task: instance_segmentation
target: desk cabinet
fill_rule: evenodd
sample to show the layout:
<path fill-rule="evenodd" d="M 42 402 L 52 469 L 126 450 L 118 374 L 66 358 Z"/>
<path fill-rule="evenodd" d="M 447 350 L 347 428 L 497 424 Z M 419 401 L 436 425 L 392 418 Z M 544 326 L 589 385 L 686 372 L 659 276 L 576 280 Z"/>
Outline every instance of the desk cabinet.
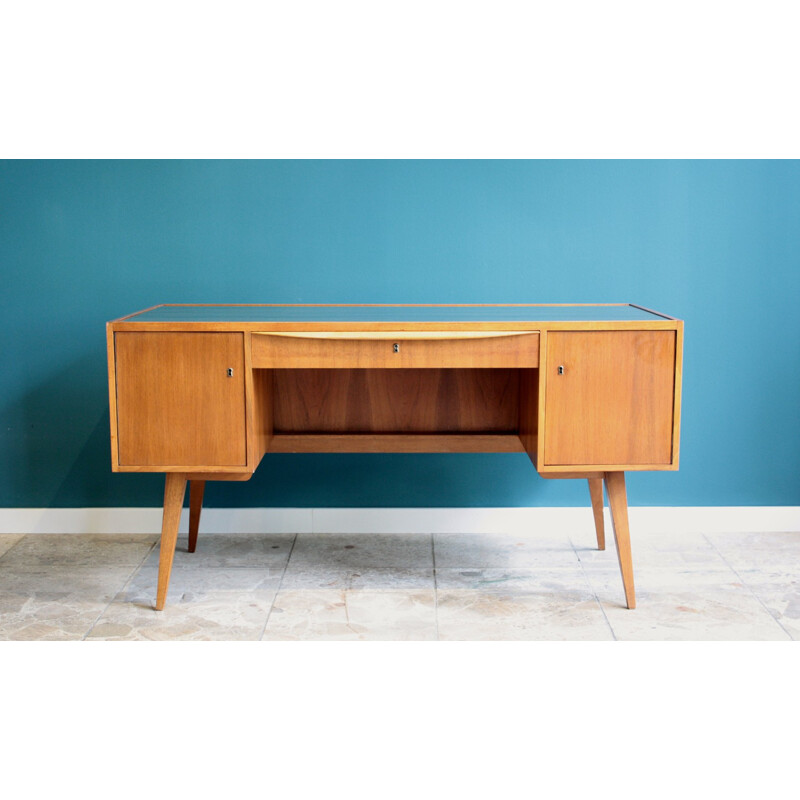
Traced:
<path fill-rule="evenodd" d="M 336 452 L 525 452 L 541 477 L 587 479 L 599 548 L 604 548 L 603 485 L 608 494 L 627 605 L 635 607 L 624 473 L 630 470 L 676 470 L 678 466 L 683 323 L 679 320 L 629 304 L 583 306 L 503 305 L 444 306 L 380 305 L 368 306 L 159 306 L 107 324 L 112 470 L 122 472 L 164 472 L 166 477 L 156 609 L 164 608 L 185 486 L 190 484 L 190 552 L 195 549 L 204 487 L 207 480 L 247 480 L 269 453 Z"/>

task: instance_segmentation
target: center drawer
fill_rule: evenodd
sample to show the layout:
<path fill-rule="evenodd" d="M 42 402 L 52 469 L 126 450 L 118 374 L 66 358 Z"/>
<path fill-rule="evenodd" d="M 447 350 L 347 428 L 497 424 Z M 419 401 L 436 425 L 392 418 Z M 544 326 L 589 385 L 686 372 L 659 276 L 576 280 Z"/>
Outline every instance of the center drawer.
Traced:
<path fill-rule="evenodd" d="M 256 368 L 532 368 L 539 365 L 539 333 L 528 331 L 435 331 L 409 332 L 382 331 L 378 332 L 294 332 L 254 333 L 251 338 L 252 366 Z"/>

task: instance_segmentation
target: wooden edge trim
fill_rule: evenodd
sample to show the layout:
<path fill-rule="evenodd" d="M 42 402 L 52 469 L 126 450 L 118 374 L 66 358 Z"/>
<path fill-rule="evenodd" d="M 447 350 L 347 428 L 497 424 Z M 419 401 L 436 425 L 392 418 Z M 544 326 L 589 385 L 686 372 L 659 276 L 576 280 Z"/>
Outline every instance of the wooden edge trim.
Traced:
<path fill-rule="evenodd" d="M 606 473 L 602 471 L 590 471 L 584 472 L 577 471 L 573 472 L 553 473 L 539 473 L 540 477 L 547 479 L 602 479 Z"/>
<path fill-rule="evenodd" d="M 110 429 L 110 438 L 112 470 L 119 465 L 118 423 L 117 406 L 116 368 L 115 349 L 115 335 L 110 322 L 106 327 L 109 399 Z"/>
<path fill-rule="evenodd" d="M 250 479 L 253 473 L 222 473 L 190 472 L 185 474 L 188 481 L 246 481 Z"/>
<path fill-rule="evenodd" d="M 619 303 L 494 303 L 490 304 L 482 303 L 334 303 L 238 303 L 224 304 L 202 303 L 163 303 L 135 312 L 137 314 L 160 307 L 185 308 L 257 308 L 287 307 L 293 308 L 310 307 L 358 307 L 378 307 L 382 308 L 409 307 L 413 308 L 424 307 L 446 308 L 451 307 L 575 307 L 618 307 L 635 305 L 630 303 L 621 302 Z"/>
<path fill-rule="evenodd" d="M 195 465 L 191 466 L 185 465 L 115 465 L 111 470 L 115 472 L 136 474 L 147 473 L 184 473 L 194 475 L 194 480 L 199 480 L 206 478 L 211 474 L 235 476 L 239 475 L 248 477 L 212 478 L 216 480 L 246 480 L 255 472 L 246 465 L 234 465 L 229 467 L 221 466 L 210 466 L 206 468 L 202 465 Z"/>
<path fill-rule="evenodd" d="M 547 330 L 605 331 L 626 330 L 676 330 L 677 321 L 668 319 L 607 321 L 546 321 L 530 319 L 515 321 L 496 321 L 416 322 L 360 321 L 319 322 L 211 321 L 202 322 L 144 321 L 129 320 L 111 322 L 116 332 L 225 332 L 240 331 L 270 335 L 282 332 L 412 332 L 444 332 L 448 331 L 471 332 L 485 331 L 498 332 L 503 331 L 533 334 Z"/>
<path fill-rule="evenodd" d="M 540 465 L 544 465 L 545 461 L 546 415 L 547 360 L 548 332 L 546 328 L 540 335 L 539 349 L 538 398 L 537 443 L 536 459 L 533 466 L 538 470 Z"/>
<path fill-rule="evenodd" d="M 253 331 L 251 335 L 290 338 L 309 339 L 344 340 L 390 340 L 394 339 L 445 340 L 482 339 L 531 335 L 538 335 L 538 331 L 532 330 L 494 331 L 490 330 L 482 331 L 410 331 L 383 330 L 375 331 Z"/>
<path fill-rule="evenodd" d="M 561 474 L 569 473 L 584 470 L 604 472 L 657 471 L 677 471 L 677 464 L 671 463 L 651 464 L 592 464 L 582 465 L 578 464 L 570 465 L 543 465 L 538 469 L 539 473 L 542 477 L 555 477 Z"/>
<path fill-rule="evenodd" d="M 492 453 L 515 452 L 525 452 L 518 434 L 316 434 L 273 434 L 267 453 L 465 453 L 488 452 Z"/>
<path fill-rule="evenodd" d="M 682 321 L 679 321 L 676 331 L 675 352 L 675 365 L 673 411 L 672 454 L 672 463 L 675 470 L 679 469 L 680 441 L 681 402 L 682 396 L 682 379 L 683 345 L 684 334 Z"/>
<path fill-rule="evenodd" d="M 245 396 L 245 428 L 246 462 L 249 468 L 255 469 L 256 457 L 256 419 L 253 370 L 251 348 L 251 334 L 243 331 L 243 358 L 245 374 L 244 392 Z"/>

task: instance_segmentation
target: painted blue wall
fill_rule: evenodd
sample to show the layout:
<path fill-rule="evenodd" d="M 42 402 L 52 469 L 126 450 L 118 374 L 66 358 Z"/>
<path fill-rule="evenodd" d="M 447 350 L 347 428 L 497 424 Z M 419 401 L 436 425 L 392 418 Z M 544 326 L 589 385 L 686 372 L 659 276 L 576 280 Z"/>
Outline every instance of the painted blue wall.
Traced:
<path fill-rule="evenodd" d="M 110 473 L 104 322 L 161 302 L 635 302 L 683 318 L 686 323 L 681 472 L 630 475 L 629 492 L 632 505 L 800 505 L 800 162 L 658 161 L 178 161 L 0 161 L 0 331 L 0 506 L 153 506 L 161 502 L 161 478 Z M 249 484 L 209 486 L 208 505 L 383 506 L 586 505 L 585 485 L 539 480 L 523 455 L 268 456 Z"/>

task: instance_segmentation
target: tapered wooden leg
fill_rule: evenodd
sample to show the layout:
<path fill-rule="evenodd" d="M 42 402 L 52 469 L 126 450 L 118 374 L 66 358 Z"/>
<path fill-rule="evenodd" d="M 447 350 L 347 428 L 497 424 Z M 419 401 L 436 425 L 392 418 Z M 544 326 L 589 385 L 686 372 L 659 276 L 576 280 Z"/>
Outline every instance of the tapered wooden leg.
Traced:
<path fill-rule="evenodd" d="M 156 610 L 160 610 L 164 608 L 171 572 L 177 538 L 187 479 L 185 474 L 177 473 L 167 473 L 166 477 L 159 566 L 157 591 Z"/>
<path fill-rule="evenodd" d="M 202 507 L 205 484 L 204 480 L 192 480 L 189 482 L 190 490 L 190 508 L 189 527 L 188 552 L 194 553 L 196 549 L 200 518 Z"/>
<path fill-rule="evenodd" d="M 605 549 L 604 514 L 603 489 L 603 478 L 589 478 L 588 482 L 594 518 L 598 548 L 601 551 Z"/>
<path fill-rule="evenodd" d="M 628 511 L 624 472 L 606 472 L 605 477 L 605 484 L 611 511 L 612 523 L 626 600 L 628 609 L 635 609 L 635 596 L 628 517 Z"/>

